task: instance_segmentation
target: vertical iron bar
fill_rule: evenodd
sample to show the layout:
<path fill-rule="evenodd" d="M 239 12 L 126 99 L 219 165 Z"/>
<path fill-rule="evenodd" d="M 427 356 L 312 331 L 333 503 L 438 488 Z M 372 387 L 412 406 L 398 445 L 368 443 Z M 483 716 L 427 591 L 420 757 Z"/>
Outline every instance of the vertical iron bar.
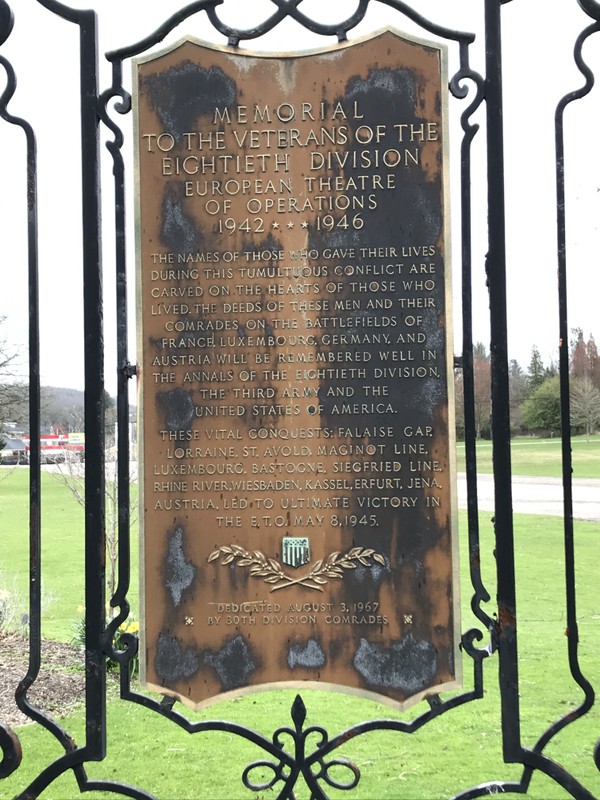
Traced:
<path fill-rule="evenodd" d="M 42 578 L 41 553 L 41 410 L 40 360 L 39 291 L 38 248 L 37 187 L 37 147 L 34 132 L 27 125 L 27 203 L 28 225 L 28 292 L 29 314 L 29 415 L 30 437 L 29 470 L 29 666 L 26 683 L 38 676 L 41 660 L 41 600 Z"/>
<path fill-rule="evenodd" d="M 126 239 L 125 222 L 126 218 L 125 199 L 125 168 L 121 151 L 123 136 L 119 130 L 114 147 L 112 148 L 115 195 L 115 238 L 116 284 L 117 346 L 118 388 L 117 397 L 117 490 L 118 534 L 118 578 L 113 601 L 120 604 L 127 603 L 128 610 L 127 594 L 129 590 L 130 578 L 131 548 L 130 539 L 131 532 L 130 523 L 130 437 L 129 414 L 129 381 L 134 373 L 128 362 L 127 276 L 126 271 Z"/>
<path fill-rule="evenodd" d="M 496 631 L 498 648 L 504 759 L 508 762 L 519 761 L 521 757 L 518 682 L 516 600 L 510 445 L 510 417 L 508 379 L 506 278 L 506 226 L 505 217 L 501 34 L 501 0 L 485 0 L 486 85 L 487 159 L 488 183 L 488 226 L 489 246 L 487 267 L 490 299 L 492 422 L 498 616 Z"/>
<path fill-rule="evenodd" d="M 29 711 L 26 693 L 38 676 L 41 662 L 41 440 L 40 419 L 41 415 L 39 309 L 38 230 L 37 201 L 37 144 L 35 134 L 30 124 L 24 120 L 9 113 L 6 106 L 16 89 L 16 77 L 10 63 L 0 56 L 0 62 L 6 72 L 8 85 L 0 100 L 0 117 L 21 129 L 26 137 L 27 221 L 28 318 L 28 375 L 29 381 L 28 406 L 30 433 L 29 466 L 29 658 L 27 674 L 19 684 L 15 696 L 18 707 L 25 711 Z M 0 32 L 2 44 L 12 31 L 12 11 L 4 3 L 0 8 L 5 29 Z"/>
<path fill-rule="evenodd" d="M 556 155 L 557 217 L 558 287 L 559 319 L 559 371 L 561 418 L 561 438 L 564 534 L 566 605 L 567 623 L 567 643 L 571 670 L 577 662 L 576 657 L 579 638 L 576 608 L 574 535 L 572 476 L 573 471 L 571 442 L 570 417 L 569 345 L 566 242 L 565 197 L 564 172 L 565 171 L 564 152 L 563 108 L 556 114 L 555 129 Z"/>
<path fill-rule="evenodd" d="M 472 158 L 472 143 L 479 127 L 470 121 L 470 116 L 481 102 L 481 84 L 477 82 L 477 96 L 472 104 L 462 113 L 461 122 L 464 133 L 461 145 L 461 236 L 462 278 L 462 365 L 465 451 L 465 467 L 467 490 L 469 561 L 471 580 L 474 591 L 471 601 L 471 607 L 476 617 L 490 630 L 494 622 L 480 607 L 482 601 L 488 601 L 490 597 L 481 579 L 481 558 L 478 511 L 476 444 L 472 308 L 472 203 L 471 192 Z M 468 44 L 461 43 L 461 68 L 466 71 L 468 63 Z"/>
<path fill-rule="evenodd" d="M 91 760 L 101 760 L 106 755 L 106 667 L 103 649 L 103 635 L 105 624 L 105 464 L 104 441 L 104 362 L 101 258 L 100 248 L 101 226 L 99 162 L 100 156 L 98 101 L 98 70 L 97 19 L 94 11 L 85 11 L 80 16 L 80 46 L 83 245 L 85 371 L 85 425 L 86 447 L 85 490 L 86 501 L 85 510 L 86 695 L 86 750 Z"/>
<path fill-rule="evenodd" d="M 583 87 L 566 95 L 557 105 L 555 117 L 556 186 L 557 198 L 557 268 L 559 315 L 559 372 L 561 407 L 561 433 L 563 500 L 567 642 L 568 659 L 572 675 L 584 693 L 584 700 L 577 711 L 579 715 L 587 712 L 593 705 L 595 696 L 594 689 L 582 673 L 578 657 L 579 634 L 577 616 L 575 566 L 575 543 L 572 476 L 573 470 L 570 418 L 569 340 L 566 223 L 565 168 L 565 142 L 564 121 L 567 108 L 571 103 L 588 95 L 594 85 L 594 75 L 582 58 L 582 48 L 588 37 L 600 30 L 600 7 L 591 9 L 597 21 L 581 33 L 576 42 L 574 53 L 576 62 L 586 81 Z"/>

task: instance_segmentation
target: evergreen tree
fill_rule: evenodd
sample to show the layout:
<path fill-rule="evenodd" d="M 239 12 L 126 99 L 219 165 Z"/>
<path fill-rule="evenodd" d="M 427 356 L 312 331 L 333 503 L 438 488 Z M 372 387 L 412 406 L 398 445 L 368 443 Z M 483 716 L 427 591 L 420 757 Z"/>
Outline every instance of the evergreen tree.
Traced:
<path fill-rule="evenodd" d="M 523 420 L 528 429 L 534 432 L 542 434 L 559 432 L 561 427 L 560 390 L 559 377 L 555 376 L 547 379 L 532 392 L 521 408 Z"/>
<path fill-rule="evenodd" d="M 518 362 L 513 358 L 509 363 L 509 392 L 510 408 L 511 430 L 518 431 L 521 427 L 522 423 L 521 410 L 521 406 L 527 397 L 528 391 L 528 386 L 527 377 Z"/>
<path fill-rule="evenodd" d="M 538 348 L 534 345 L 532 349 L 531 358 L 527 374 L 527 386 L 529 394 L 530 394 L 543 383 L 546 378 L 544 365 L 540 354 Z"/>

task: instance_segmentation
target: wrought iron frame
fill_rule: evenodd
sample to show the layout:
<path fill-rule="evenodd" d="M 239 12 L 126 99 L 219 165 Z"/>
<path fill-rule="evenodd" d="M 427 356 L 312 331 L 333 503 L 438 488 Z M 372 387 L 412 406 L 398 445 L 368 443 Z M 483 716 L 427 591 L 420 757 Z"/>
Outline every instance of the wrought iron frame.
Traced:
<path fill-rule="evenodd" d="M 168 18 L 153 34 L 126 48 L 105 54 L 112 67 L 112 86 L 101 93 L 98 84 L 97 14 L 93 11 L 75 10 L 57 0 L 37 0 L 47 11 L 78 27 L 80 52 L 85 368 L 86 501 L 85 518 L 85 613 L 86 743 L 79 746 L 56 720 L 31 703 L 27 696 L 39 673 L 41 661 L 41 484 L 40 419 L 38 229 L 36 134 L 30 124 L 7 110 L 18 84 L 11 63 L 0 54 L 7 85 L 0 97 L 0 119 L 21 129 L 27 145 L 27 163 L 31 465 L 30 470 L 30 667 L 15 692 L 18 709 L 52 734 L 64 749 L 64 754 L 46 767 L 20 796 L 34 799 L 67 769 L 73 771 L 81 791 L 108 790 L 131 798 L 151 798 L 143 789 L 116 782 L 88 779 L 85 764 L 106 758 L 106 657 L 119 662 L 121 697 L 155 711 L 190 733 L 225 731 L 252 742 L 264 750 L 266 759 L 248 765 L 241 778 L 245 787 L 256 792 L 276 788 L 278 799 L 293 798 L 296 781 L 302 776 L 314 800 L 326 800 L 325 786 L 352 791 L 361 779 L 357 766 L 334 756 L 336 749 L 355 737 L 380 729 L 412 734 L 434 718 L 483 695 L 483 660 L 497 653 L 500 684 L 503 754 L 505 762 L 523 765 L 520 781 L 497 780 L 468 789 L 455 796 L 463 800 L 503 792 L 527 793 L 534 770 L 545 773 L 576 798 L 592 800 L 593 794 L 563 767 L 543 753 L 547 745 L 563 729 L 587 713 L 594 704 L 594 690 L 579 667 L 569 420 L 569 360 L 563 116 L 567 107 L 590 92 L 595 78 L 582 57 L 583 44 L 600 29 L 600 4 L 594 0 L 576 0 L 579 6 L 592 21 L 576 40 L 573 56 L 586 84 L 562 98 L 555 117 L 559 318 L 567 636 L 570 670 L 584 697 L 579 706 L 554 722 L 530 749 L 522 744 L 520 721 L 514 541 L 512 511 L 507 339 L 506 252 L 502 110 L 501 9 L 508 0 L 485 0 L 485 77 L 470 68 L 469 54 L 475 36 L 436 25 L 399 0 L 359 0 L 353 14 L 336 24 L 320 24 L 300 11 L 302 0 L 271 0 L 277 10 L 259 26 L 242 31 L 222 23 L 218 11 L 224 0 L 195 0 Z M 121 639 L 126 649 L 116 649 L 114 634 L 129 615 L 130 552 L 129 527 L 129 380 L 137 374 L 127 355 L 126 167 L 122 153 L 124 135 L 108 111 L 111 104 L 119 115 L 131 111 L 131 99 L 123 84 L 123 62 L 157 45 L 177 26 L 202 11 L 231 47 L 263 35 L 289 17 L 315 34 L 336 37 L 341 43 L 363 19 L 371 2 L 387 5 L 429 33 L 458 46 L 460 67 L 448 87 L 454 96 L 469 102 L 461 117 L 461 208 L 463 336 L 462 355 L 457 361 L 464 379 L 468 530 L 473 615 L 490 635 L 489 645 L 478 648 L 484 634 L 476 627 L 463 634 L 461 646 L 473 663 L 473 689 L 448 698 L 428 697 L 428 708 L 409 722 L 384 719 L 366 721 L 330 738 L 323 727 L 304 727 L 307 709 L 299 695 L 291 708 L 292 727 L 278 728 L 270 739 L 241 725 L 224 721 L 192 722 L 174 709 L 174 698 L 152 699 L 131 689 L 130 664 L 137 651 L 137 637 L 127 634 Z M 497 618 L 481 608 L 490 598 L 480 572 L 474 396 L 472 306 L 471 148 L 478 127 L 471 119 L 483 103 L 486 125 L 489 249 L 486 264 L 490 306 L 493 462 L 495 485 L 495 528 L 497 575 Z M 114 188 L 118 387 L 117 413 L 118 423 L 119 565 L 118 584 L 110 605 L 118 611 L 107 627 L 105 618 L 104 519 L 104 352 L 100 198 L 101 126 L 115 137 L 106 144 L 113 163 Z M 0 779 L 9 776 L 20 766 L 21 750 L 18 736 L 0 721 Z M 0 0 L 0 48 L 12 34 L 13 18 L 9 0 Z M 251 775 L 259 767 L 273 773 L 269 781 L 257 783 Z M 331 770 L 345 767 L 347 780 L 341 782 Z M 600 770 L 600 742 L 595 751 L 595 764 Z M 315 734 L 315 746 L 307 741 Z"/>

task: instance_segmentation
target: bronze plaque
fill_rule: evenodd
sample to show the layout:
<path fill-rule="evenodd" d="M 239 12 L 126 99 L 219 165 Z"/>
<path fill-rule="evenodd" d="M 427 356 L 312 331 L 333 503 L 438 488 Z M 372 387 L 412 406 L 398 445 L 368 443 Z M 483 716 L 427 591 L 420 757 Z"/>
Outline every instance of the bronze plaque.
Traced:
<path fill-rule="evenodd" d="M 142 601 L 142 677 L 145 685 L 197 707 L 236 693 L 279 686 L 332 688 L 399 705 L 459 684 L 452 400 L 446 166 L 447 135 L 445 50 L 438 45 L 409 39 L 389 30 L 348 45 L 297 55 L 265 55 L 187 41 L 135 64 L 139 220 L 138 239 L 141 391 Z"/>

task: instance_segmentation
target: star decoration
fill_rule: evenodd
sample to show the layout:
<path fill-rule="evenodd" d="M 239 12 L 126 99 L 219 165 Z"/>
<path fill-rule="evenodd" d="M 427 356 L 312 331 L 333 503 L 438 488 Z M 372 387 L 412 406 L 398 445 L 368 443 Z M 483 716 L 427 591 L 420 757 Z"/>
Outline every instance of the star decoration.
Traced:
<path fill-rule="evenodd" d="M 194 623 L 194 618 L 191 616 L 186 616 L 185 619 L 185 625 L 188 626 L 192 626 Z"/>
<path fill-rule="evenodd" d="M 279 227 L 279 223 L 277 222 L 273 222 L 272 224 L 272 228 L 274 229 L 278 229 Z"/>
<path fill-rule="evenodd" d="M 411 614 L 405 614 L 404 617 L 404 623 L 407 624 L 412 624 L 413 622 L 413 615 Z"/>
<path fill-rule="evenodd" d="M 307 221 L 303 221 L 301 224 L 301 226 L 303 229 L 308 228 L 308 223 Z"/>
<path fill-rule="evenodd" d="M 289 229 L 293 229 L 294 227 L 294 223 L 290 221 L 290 222 L 287 223 L 287 228 Z"/>

